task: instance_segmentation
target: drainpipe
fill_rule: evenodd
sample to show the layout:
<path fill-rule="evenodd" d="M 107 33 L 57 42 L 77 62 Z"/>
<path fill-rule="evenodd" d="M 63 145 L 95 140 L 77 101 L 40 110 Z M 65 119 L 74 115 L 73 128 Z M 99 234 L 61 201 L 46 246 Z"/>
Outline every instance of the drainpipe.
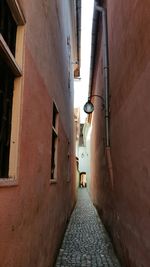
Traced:
<path fill-rule="evenodd" d="M 95 9 L 100 12 L 101 12 L 102 16 L 103 37 L 103 63 L 104 79 L 105 97 L 105 123 L 106 141 L 106 154 L 107 164 L 112 186 L 113 188 L 113 171 L 111 155 L 110 144 L 110 125 L 109 106 L 109 60 L 108 41 L 108 36 L 107 17 L 107 12 L 106 8 L 99 6 L 96 2 L 95 4 Z"/>
<path fill-rule="evenodd" d="M 80 77 L 80 62 L 81 46 L 81 0 L 76 0 L 76 12 L 77 16 L 76 14 L 77 18 L 77 62 L 79 70 L 78 76 Z"/>
<path fill-rule="evenodd" d="M 105 122 L 106 140 L 106 147 L 110 147 L 110 136 L 109 131 L 110 125 L 109 120 L 110 122 L 109 113 L 109 62 L 108 45 L 108 36 L 107 19 L 107 12 L 106 8 L 99 6 L 95 3 L 95 7 L 97 11 L 101 12 L 102 16 L 103 35 L 103 63 L 104 79 L 105 97 Z"/>

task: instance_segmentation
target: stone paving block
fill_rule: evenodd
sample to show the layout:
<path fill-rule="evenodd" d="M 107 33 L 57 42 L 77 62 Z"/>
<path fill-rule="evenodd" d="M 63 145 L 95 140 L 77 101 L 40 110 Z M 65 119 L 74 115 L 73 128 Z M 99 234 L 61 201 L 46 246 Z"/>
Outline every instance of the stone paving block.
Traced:
<path fill-rule="evenodd" d="M 78 190 L 78 200 L 75 208 L 70 219 L 64 238 L 62 245 L 59 252 L 55 267 L 116 267 L 121 267 L 118 260 L 115 255 L 112 244 L 106 231 L 98 215 L 96 210 L 93 205 L 86 189 L 84 188 Z"/>

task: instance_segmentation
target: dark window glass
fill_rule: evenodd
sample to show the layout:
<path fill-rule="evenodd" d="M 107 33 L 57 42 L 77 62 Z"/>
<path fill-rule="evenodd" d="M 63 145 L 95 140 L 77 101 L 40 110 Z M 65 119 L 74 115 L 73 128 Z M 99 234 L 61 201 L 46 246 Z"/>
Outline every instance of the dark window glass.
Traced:
<path fill-rule="evenodd" d="M 53 111 L 52 126 L 53 126 L 52 129 L 52 144 L 51 153 L 52 151 L 51 158 L 51 179 L 52 179 L 56 178 L 56 174 L 57 162 L 57 143 L 58 135 L 57 130 L 58 130 L 57 128 L 58 124 L 57 126 L 58 115 L 58 111 L 54 103 L 53 104 Z"/>
<path fill-rule="evenodd" d="M 14 81 L 14 76 L 9 68 L 8 64 L 6 59 L 0 55 L 0 178 L 8 177 L 9 167 L 9 162 L 10 142 L 11 130 L 12 110 L 13 91 Z M 3 37 L 13 55 L 15 56 L 16 38 L 17 26 L 6 1 L 7 0 L 0 0 L 0 33 Z"/>
<path fill-rule="evenodd" d="M 0 32 L 2 35 L 5 41 L 9 47 L 13 55 L 15 55 L 16 38 L 17 26 L 17 25 L 13 17 L 6 1 L 7 0 L 0 0 Z"/>
<path fill-rule="evenodd" d="M 51 165 L 51 179 L 57 178 L 55 176 L 56 159 L 56 154 L 57 140 L 57 136 L 55 132 L 53 130 L 52 133 L 52 150 Z"/>
<path fill-rule="evenodd" d="M 10 142 L 11 128 L 12 108 L 13 91 L 14 79 L 13 75 L 7 65 L 0 56 L 0 178 L 7 177 L 8 177 L 9 161 Z"/>
<path fill-rule="evenodd" d="M 53 104 L 53 127 L 56 128 L 57 121 L 57 117 L 58 113 L 57 109 L 54 103 Z"/>

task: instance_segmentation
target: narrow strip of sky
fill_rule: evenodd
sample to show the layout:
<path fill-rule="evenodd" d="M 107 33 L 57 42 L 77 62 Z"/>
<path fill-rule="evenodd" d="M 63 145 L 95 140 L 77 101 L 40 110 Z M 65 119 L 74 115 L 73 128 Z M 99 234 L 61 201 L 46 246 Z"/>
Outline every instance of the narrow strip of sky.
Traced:
<path fill-rule="evenodd" d="M 86 115 L 83 110 L 83 106 L 87 100 L 89 87 L 89 76 L 90 66 L 91 46 L 91 40 L 92 24 L 93 12 L 94 0 L 82 0 L 81 19 L 81 80 L 79 81 L 75 81 L 75 95 L 74 106 L 76 107 L 80 107 L 80 111 L 81 123 L 85 122 Z"/>

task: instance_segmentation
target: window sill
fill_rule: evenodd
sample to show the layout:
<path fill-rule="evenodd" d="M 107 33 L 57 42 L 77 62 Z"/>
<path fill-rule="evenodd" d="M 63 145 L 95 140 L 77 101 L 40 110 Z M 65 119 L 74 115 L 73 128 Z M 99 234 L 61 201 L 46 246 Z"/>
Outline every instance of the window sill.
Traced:
<path fill-rule="evenodd" d="M 0 178 L 0 187 L 9 187 L 18 186 L 18 180 L 17 179 L 9 178 Z"/>
<path fill-rule="evenodd" d="M 57 184 L 57 180 L 55 179 L 50 179 L 50 184 Z"/>

